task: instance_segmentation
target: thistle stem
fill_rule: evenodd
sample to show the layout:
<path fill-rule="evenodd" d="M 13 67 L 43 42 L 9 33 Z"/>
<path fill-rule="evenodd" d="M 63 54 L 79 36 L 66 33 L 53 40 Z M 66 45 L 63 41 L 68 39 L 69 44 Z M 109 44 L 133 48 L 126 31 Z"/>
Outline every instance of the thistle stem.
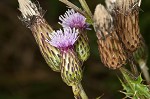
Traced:
<path fill-rule="evenodd" d="M 75 85 L 72 86 L 72 88 L 74 95 L 75 99 L 88 99 L 88 98 L 80 82 L 79 84 Z"/>
<path fill-rule="evenodd" d="M 90 10 L 87 12 L 87 10 L 84 11 L 69 1 L 67 0 L 59 0 L 61 2 L 65 4 L 70 8 L 74 9 L 76 11 L 83 15 L 87 18 L 87 21 L 88 23 L 93 24 L 93 20 L 92 20 L 92 14 Z M 84 2 L 83 1 L 81 1 L 82 4 L 84 4 Z M 88 14 L 88 13 L 91 13 L 91 14 Z M 86 2 L 85 3 L 87 5 Z M 87 7 L 88 7 L 88 6 Z M 86 8 L 87 9 L 87 8 Z M 89 9 L 89 8 L 88 9 Z"/>
<path fill-rule="evenodd" d="M 129 61 L 131 70 L 132 72 L 135 76 L 139 76 L 139 73 L 136 65 L 137 65 L 132 55 L 133 54 L 128 53 L 128 57 L 130 57 Z"/>
<path fill-rule="evenodd" d="M 126 80 L 126 76 L 125 78 L 124 73 L 128 74 L 132 79 L 136 79 L 138 78 L 134 76 L 130 71 L 123 67 L 122 67 L 119 69 L 122 74 Z"/>
<path fill-rule="evenodd" d="M 79 1 L 81 5 L 88 15 L 92 18 L 92 14 L 90 9 L 85 0 L 79 0 Z"/>
<path fill-rule="evenodd" d="M 86 15 L 82 10 L 72 3 L 70 1 L 66 0 L 58 0 L 61 2 L 67 5 L 68 7 L 73 9 L 83 15 Z"/>
<path fill-rule="evenodd" d="M 135 76 L 138 76 L 139 75 L 138 70 L 134 61 L 133 59 L 131 62 L 131 66 L 130 64 L 132 72 Z"/>
<path fill-rule="evenodd" d="M 148 68 L 145 61 L 143 60 L 139 60 L 138 62 L 141 70 L 144 76 L 147 83 L 148 85 L 150 82 L 150 76 L 149 75 Z"/>

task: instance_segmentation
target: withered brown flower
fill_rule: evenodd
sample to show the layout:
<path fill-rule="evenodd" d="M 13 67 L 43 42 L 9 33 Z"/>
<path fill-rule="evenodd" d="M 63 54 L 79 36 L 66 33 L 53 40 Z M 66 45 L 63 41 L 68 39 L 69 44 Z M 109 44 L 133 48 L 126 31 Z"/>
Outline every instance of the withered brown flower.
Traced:
<path fill-rule="evenodd" d="M 122 43 L 121 43 L 119 38 L 115 31 L 113 23 L 113 19 L 112 17 L 105 8 L 105 7 L 100 4 L 98 5 L 97 6 L 95 10 L 94 17 L 94 25 L 98 40 L 97 42 L 98 42 L 99 51 L 101 59 L 105 66 L 110 67 L 108 68 L 116 69 L 120 67 L 124 64 L 126 63 L 126 53 L 124 51 Z"/>
<path fill-rule="evenodd" d="M 114 2 L 110 2 L 110 0 L 106 0 L 106 4 L 108 9 L 111 8 L 111 10 L 109 10 L 111 14 L 112 14 L 115 21 L 115 24 L 118 35 L 122 41 L 125 46 L 126 50 L 130 53 L 129 54 L 137 50 L 137 49 L 140 45 L 140 42 L 141 36 L 138 23 L 139 21 L 139 9 L 141 1 L 142 0 L 114 0 Z"/>

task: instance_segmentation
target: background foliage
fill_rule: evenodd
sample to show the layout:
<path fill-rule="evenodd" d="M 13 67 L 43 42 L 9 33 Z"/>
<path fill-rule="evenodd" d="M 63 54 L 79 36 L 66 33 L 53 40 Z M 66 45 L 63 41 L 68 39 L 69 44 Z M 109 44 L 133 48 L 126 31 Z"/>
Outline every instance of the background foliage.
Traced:
<path fill-rule="evenodd" d="M 55 73 L 50 69 L 41 55 L 37 45 L 30 30 L 25 27 L 18 18 L 21 13 L 17 10 L 18 4 L 17 0 L 0 0 L 0 99 L 42 99 L 40 98 L 47 99 L 73 99 L 73 95 L 70 87 L 67 86 L 62 80 L 59 73 Z M 122 89 L 121 85 L 116 75 L 121 75 L 118 71 L 109 70 L 108 68 L 104 67 L 100 61 L 99 55 L 98 53 L 96 39 L 95 32 L 91 31 L 88 34 L 90 41 L 91 51 L 91 55 L 87 62 L 86 61 L 84 65 L 86 66 L 84 73 L 84 77 L 82 83 L 85 90 L 91 99 L 103 95 L 103 99 L 119 99 L 125 96 L 117 91 Z M 60 26 L 57 24 L 59 15 L 64 13 L 67 9 L 66 6 L 57 0 L 38 0 L 44 10 L 47 10 L 45 17 L 49 23 L 54 29 L 58 29 Z M 150 50 L 150 0 L 142 0 L 142 3 L 140 15 L 140 25 L 141 31 Z M 104 0 L 87 0 L 87 1 L 93 13 L 95 6 L 99 3 L 104 3 Z M 78 0 L 72 0 L 73 3 L 79 6 Z M 150 68 L 150 59 L 148 59 L 148 65 Z"/>

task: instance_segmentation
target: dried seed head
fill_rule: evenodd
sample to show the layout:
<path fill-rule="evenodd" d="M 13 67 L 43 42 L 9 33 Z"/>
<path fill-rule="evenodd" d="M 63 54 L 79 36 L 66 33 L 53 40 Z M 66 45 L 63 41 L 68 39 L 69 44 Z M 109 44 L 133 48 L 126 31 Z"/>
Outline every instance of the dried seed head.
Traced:
<path fill-rule="evenodd" d="M 76 55 L 72 49 L 69 49 L 67 52 L 63 53 L 62 54 L 62 61 L 61 72 L 61 76 L 63 80 L 68 86 L 72 86 L 77 84 L 81 82 L 82 78 L 82 72 L 81 65 Z"/>
<path fill-rule="evenodd" d="M 138 10 L 136 11 L 140 10 L 137 8 L 139 8 L 141 4 L 141 0 L 116 0 L 116 5 L 115 6 L 118 11 L 122 11 L 120 13 L 122 12 L 122 14 L 127 14 L 132 12 L 132 10 Z"/>
<path fill-rule="evenodd" d="M 22 22 L 23 21 L 25 23 L 28 28 L 30 28 L 30 24 L 31 25 L 34 18 L 34 16 L 39 16 L 43 17 L 45 11 L 43 10 L 42 9 L 38 3 L 37 1 L 37 4 L 33 3 L 29 0 L 18 0 L 19 4 L 19 9 L 22 15 L 20 18 Z"/>
<path fill-rule="evenodd" d="M 139 47 L 140 43 L 141 36 L 138 23 L 139 21 L 139 16 L 138 18 L 139 12 L 139 8 L 141 1 L 137 0 L 116 0 L 115 11 L 114 16 L 115 14 L 114 19 L 117 21 L 115 22 L 117 33 L 118 31 L 118 34 L 124 44 L 126 49 L 127 49 L 129 53 L 130 51 L 131 53 L 133 52 Z"/>
<path fill-rule="evenodd" d="M 95 30 L 98 34 L 97 35 L 98 39 L 104 39 L 109 35 L 110 35 L 111 32 L 110 31 L 112 31 L 113 27 L 113 20 L 111 16 L 104 7 L 104 5 L 103 7 L 100 3 L 98 6 L 97 4 L 95 11 L 94 16 L 93 20 L 94 18 L 94 26 Z M 104 31 L 108 31 L 109 32 L 102 32 Z"/>
<path fill-rule="evenodd" d="M 33 3 L 29 0 L 18 0 L 19 4 L 19 10 L 21 11 L 23 18 L 28 18 L 30 16 L 34 16 L 35 15 L 36 16 L 40 16 L 40 13 L 38 9 L 34 3 Z"/>
<path fill-rule="evenodd" d="M 116 0 L 105 0 L 106 5 L 107 9 L 109 12 L 113 12 L 114 11 L 114 7 L 115 7 Z"/>
<path fill-rule="evenodd" d="M 56 48 L 51 45 L 45 40 L 49 39 L 49 33 L 52 33 L 53 29 L 51 28 L 43 17 L 42 9 L 41 7 L 37 7 L 35 3 L 33 3 L 29 0 L 18 0 L 19 4 L 19 10 L 21 11 L 22 15 L 22 19 L 21 21 L 25 22 L 28 28 L 30 28 L 32 32 L 34 37 L 40 48 L 41 52 L 47 63 L 51 68 L 53 70 L 59 72 L 60 70 L 60 51 Z"/>
<path fill-rule="evenodd" d="M 120 67 L 124 64 L 126 63 L 126 55 L 123 48 L 122 44 L 119 39 L 117 35 L 115 29 L 114 31 L 113 20 L 111 16 L 104 7 L 100 4 L 98 5 L 97 6 L 95 10 L 94 17 L 94 22 L 95 30 L 97 34 L 98 42 L 97 40 L 99 49 L 101 59 L 102 61 L 105 65 L 106 66 L 113 69 L 116 69 Z"/>

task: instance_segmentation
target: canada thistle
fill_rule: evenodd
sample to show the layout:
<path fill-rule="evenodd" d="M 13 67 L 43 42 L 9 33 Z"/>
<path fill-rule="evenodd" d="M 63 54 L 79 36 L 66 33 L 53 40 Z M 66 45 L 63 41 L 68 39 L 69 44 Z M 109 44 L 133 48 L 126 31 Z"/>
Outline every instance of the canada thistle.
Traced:
<path fill-rule="evenodd" d="M 59 72 L 60 70 L 60 51 L 56 48 L 46 42 L 47 39 L 50 39 L 48 35 L 52 33 L 53 31 L 53 30 L 43 17 L 43 11 L 41 7 L 37 7 L 35 3 L 33 3 L 29 0 L 18 0 L 19 4 L 19 10 L 21 11 L 22 15 L 22 16 L 21 20 L 26 23 L 27 27 L 31 30 L 34 36 L 36 41 L 38 44 L 42 54 L 44 57 L 47 63 L 51 68 L 52 70 L 57 71 Z"/>
<path fill-rule="evenodd" d="M 61 22 L 58 23 L 60 24 L 64 27 L 66 27 L 75 28 L 79 30 L 79 37 L 75 44 L 75 48 L 79 59 L 80 59 L 81 62 L 83 62 L 87 60 L 90 54 L 90 48 L 89 46 L 87 34 L 86 35 L 87 31 L 85 31 L 91 29 L 87 27 L 90 25 L 87 23 L 86 22 L 86 18 L 82 15 L 80 13 L 76 12 L 72 9 L 67 11 L 66 12 L 65 14 L 60 16 L 59 18 Z"/>
<path fill-rule="evenodd" d="M 81 65 L 76 54 L 74 50 L 74 44 L 78 37 L 78 33 L 79 33 L 74 27 L 73 29 L 66 27 L 68 28 L 64 28 L 63 31 L 61 29 L 53 32 L 50 35 L 49 33 L 49 37 L 52 39 L 48 41 L 50 45 L 51 45 L 59 49 L 60 49 L 62 58 L 61 61 L 61 76 L 64 82 L 69 86 L 77 85 L 77 84 L 81 82 L 82 76 L 82 72 Z"/>
<path fill-rule="evenodd" d="M 137 50 L 137 49 L 140 45 L 141 36 L 138 23 L 139 17 L 138 18 L 139 13 L 139 9 L 141 2 L 141 0 L 106 0 L 106 4 L 108 9 L 109 9 L 110 13 L 112 14 L 115 21 L 115 24 L 118 35 L 121 39 L 123 43 L 124 44 L 126 49 L 128 52 L 128 54 L 132 54 L 133 52 Z"/>
<path fill-rule="evenodd" d="M 124 51 L 122 43 L 121 43 L 119 38 L 114 28 L 113 22 L 113 18 L 112 17 L 105 8 L 105 7 L 100 4 L 98 5 L 97 6 L 95 10 L 94 17 L 94 25 L 96 33 L 98 40 L 98 45 L 101 59 L 105 66 L 110 67 L 108 68 L 116 69 L 120 67 L 124 64 L 126 63 L 126 53 Z"/>

